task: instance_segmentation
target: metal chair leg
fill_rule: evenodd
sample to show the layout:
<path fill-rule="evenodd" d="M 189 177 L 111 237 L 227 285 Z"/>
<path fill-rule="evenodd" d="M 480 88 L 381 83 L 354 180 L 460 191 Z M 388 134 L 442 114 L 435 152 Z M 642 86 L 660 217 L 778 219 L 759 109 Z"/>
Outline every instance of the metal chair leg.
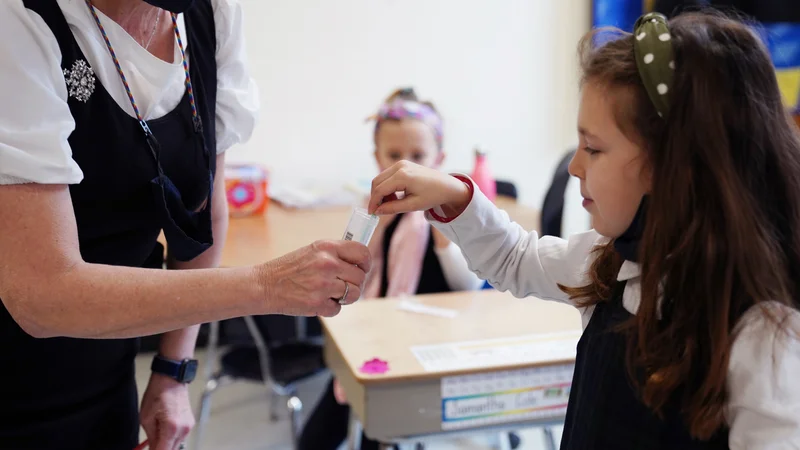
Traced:
<path fill-rule="evenodd" d="M 512 448 L 510 434 L 507 432 L 502 432 L 498 434 L 499 448 L 501 450 L 511 450 Z"/>
<path fill-rule="evenodd" d="M 303 405 L 299 397 L 293 396 L 286 402 L 290 413 L 290 420 L 292 443 L 293 450 L 299 450 L 300 417 L 302 412 Z"/>
<path fill-rule="evenodd" d="M 295 316 L 295 324 L 296 340 L 301 342 L 306 340 L 308 335 L 307 330 L 307 318 L 302 316 Z"/>
<path fill-rule="evenodd" d="M 194 450 L 200 450 L 204 430 L 209 418 L 211 403 L 211 395 L 222 385 L 223 377 L 216 375 L 210 378 L 207 382 L 200 403 L 197 423 L 194 434 Z"/>
<path fill-rule="evenodd" d="M 555 438 L 555 434 L 553 431 L 552 427 L 544 427 L 543 431 L 545 438 L 545 445 L 548 450 L 558 450 L 559 446 Z"/>
<path fill-rule="evenodd" d="M 219 336 L 219 329 L 220 325 L 218 321 L 209 322 L 209 338 L 206 353 L 205 373 L 204 374 L 206 380 L 210 380 L 214 376 L 215 366 L 217 363 L 217 355 Z"/>
<path fill-rule="evenodd" d="M 362 428 L 361 424 L 352 411 L 351 412 L 349 425 L 348 442 L 347 446 L 348 450 L 355 450 L 359 449 L 361 444 Z"/>
<path fill-rule="evenodd" d="M 269 359 L 268 348 L 252 316 L 245 316 L 243 318 L 250 334 L 254 341 L 259 359 L 259 363 L 263 382 L 269 386 L 271 386 L 269 380 L 270 380 Z"/>
<path fill-rule="evenodd" d="M 267 388 L 270 396 L 269 402 L 270 416 L 270 421 L 275 422 L 279 420 L 278 405 L 278 400 L 280 396 L 275 392 L 275 388 L 271 382 L 269 366 L 269 358 L 267 345 L 252 316 L 245 316 L 243 318 L 250 334 L 254 341 L 259 359 L 259 364 L 263 382 Z"/>

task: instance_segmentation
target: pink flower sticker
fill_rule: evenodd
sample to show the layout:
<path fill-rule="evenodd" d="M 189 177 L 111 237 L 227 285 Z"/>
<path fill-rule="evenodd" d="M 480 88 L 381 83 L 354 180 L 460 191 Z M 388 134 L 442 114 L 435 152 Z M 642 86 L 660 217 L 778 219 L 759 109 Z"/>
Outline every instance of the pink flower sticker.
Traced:
<path fill-rule="evenodd" d="M 360 367 L 360 372 L 365 374 L 376 375 L 384 374 L 389 371 L 389 366 L 388 362 L 377 358 L 372 359 L 367 361 Z"/>

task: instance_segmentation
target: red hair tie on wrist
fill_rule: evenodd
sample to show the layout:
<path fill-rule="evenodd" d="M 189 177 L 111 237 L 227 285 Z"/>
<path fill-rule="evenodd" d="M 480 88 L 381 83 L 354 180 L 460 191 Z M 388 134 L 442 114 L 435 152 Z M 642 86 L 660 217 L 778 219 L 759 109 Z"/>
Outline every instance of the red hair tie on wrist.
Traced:
<path fill-rule="evenodd" d="M 474 187 L 472 181 L 467 177 L 460 175 L 451 175 L 454 177 L 463 182 L 467 187 L 469 191 L 469 198 L 470 203 L 474 194 Z M 456 219 L 460 214 L 449 218 L 443 217 L 436 213 L 433 207 L 427 211 L 434 219 L 441 223 L 449 223 Z"/>

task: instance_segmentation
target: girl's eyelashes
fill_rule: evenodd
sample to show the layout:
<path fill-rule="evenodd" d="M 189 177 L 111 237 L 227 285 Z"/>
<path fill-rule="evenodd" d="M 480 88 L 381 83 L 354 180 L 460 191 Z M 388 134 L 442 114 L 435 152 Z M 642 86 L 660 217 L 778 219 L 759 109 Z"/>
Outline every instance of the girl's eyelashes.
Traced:
<path fill-rule="evenodd" d="M 414 162 L 418 163 L 424 160 L 426 154 L 419 152 L 421 153 L 415 153 L 410 156 L 410 160 L 414 161 Z M 391 152 L 387 155 L 391 160 L 396 161 L 403 159 L 403 155 L 398 152 Z"/>
<path fill-rule="evenodd" d="M 584 146 L 583 149 L 585 151 L 591 156 L 596 154 L 600 152 L 599 150 L 592 148 L 588 146 Z"/>

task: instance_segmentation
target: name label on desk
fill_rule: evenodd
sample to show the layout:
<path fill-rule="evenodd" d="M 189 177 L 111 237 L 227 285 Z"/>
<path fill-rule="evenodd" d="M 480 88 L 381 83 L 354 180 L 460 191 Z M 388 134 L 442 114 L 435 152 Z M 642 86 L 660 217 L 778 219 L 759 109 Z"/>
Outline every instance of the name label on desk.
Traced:
<path fill-rule="evenodd" d="M 566 412 L 574 366 L 574 364 L 562 365 L 532 368 L 443 378 L 441 384 L 442 408 L 442 430 L 451 430 L 530 420 L 562 419 Z"/>

